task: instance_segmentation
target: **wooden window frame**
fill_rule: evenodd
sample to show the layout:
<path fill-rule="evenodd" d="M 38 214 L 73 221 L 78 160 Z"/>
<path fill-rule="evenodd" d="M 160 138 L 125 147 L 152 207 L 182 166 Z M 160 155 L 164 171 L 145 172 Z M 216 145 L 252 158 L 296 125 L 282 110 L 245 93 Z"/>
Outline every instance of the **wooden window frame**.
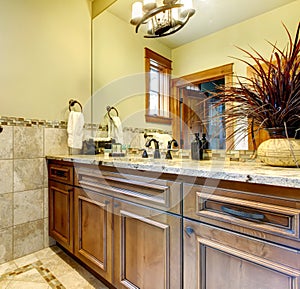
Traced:
<path fill-rule="evenodd" d="M 163 124 L 172 124 L 172 119 L 170 116 L 171 110 L 170 112 L 171 102 L 170 94 L 171 90 L 171 81 L 172 61 L 145 47 L 145 75 L 146 73 L 145 82 L 145 86 L 146 90 L 145 97 L 146 111 L 145 118 L 146 122 L 158 123 Z M 164 77 L 168 76 L 169 80 L 169 95 L 167 95 L 168 98 L 168 112 L 169 116 L 168 117 L 160 115 L 151 115 L 150 112 L 150 70 L 153 65 L 151 65 L 151 60 L 156 63 L 156 68 L 158 67 L 161 72 L 159 73 Z M 163 91 L 159 90 L 158 103 L 158 112 L 160 109 L 161 97 L 165 97 L 166 95 L 162 95 Z"/>
<path fill-rule="evenodd" d="M 192 84 L 196 84 L 211 81 L 222 78 L 226 79 L 225 80 L 225 85 L 231 83 L 232 83 L 233 71 L 233 63 L 229 63 L 224 65 L 201 71 L 187 75 L 177 78 L 172 79 L 172 95 L 174 96 L 172 99 L 172 104 L 171 111 L 173 116 L 175 116 L 172 122 L 172 129 L 173 137 L 178 140 L 182 139 L 181 131 L 181 127 L 180 104 L 181 100 L 180 99 L 180 89 L 185 86 L 189 83 Z M 233 139 L 229 140 L 226 140 L 226 149 L 233 147 L 234 141 Z M 226 136 L 233 133 L 233 127 L 226 127 Z M 225 104 L 228 105 L 233 105 L 231 104 Z"/>

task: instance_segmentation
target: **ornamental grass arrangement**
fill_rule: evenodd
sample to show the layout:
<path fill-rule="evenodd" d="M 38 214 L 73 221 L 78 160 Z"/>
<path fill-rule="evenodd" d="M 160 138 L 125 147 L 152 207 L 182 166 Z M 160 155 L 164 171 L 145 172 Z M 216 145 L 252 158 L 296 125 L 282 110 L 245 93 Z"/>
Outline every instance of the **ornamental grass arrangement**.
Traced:
<path fill-rule="evenodd" d="M 282 128 L 285 133 L 290 128 L 296 129 L 300 128 L 300 43 L 299 35 L 300 25 L 299 21 L 294 40 L 284 23 L 283 26 L 287 34 L 288 40 L 287 46 L 281 50 L 277 45 L 267 41 L 272 47 L 272 52 L 269 58 L 265 58 L 256 50 L 252 48 L 250 52 L 238 47 L 237 48 L 246 54 L 249 60 L 233 57 L 233 58 L 246 64 L 252 69 L 253 73 L 251 76 L 237 76 L 237 82 L 227 85 L 218 88 L 218 92 L 213 95 L 220 98 L 216 105 L 226 104 L 225 109 L 222 116 L 225 122 L 226 127 L 233 127 L 233 133 L 227 136 L 226 139 L 232 139 L 235 135 L 241 140 L 248 135 L 252 140 L 254 149 L 256 150 L 255 136 L 261 129 Z M 243 126 L 236 126 L 236 122 L 243 122 L 247 124 Z"/>

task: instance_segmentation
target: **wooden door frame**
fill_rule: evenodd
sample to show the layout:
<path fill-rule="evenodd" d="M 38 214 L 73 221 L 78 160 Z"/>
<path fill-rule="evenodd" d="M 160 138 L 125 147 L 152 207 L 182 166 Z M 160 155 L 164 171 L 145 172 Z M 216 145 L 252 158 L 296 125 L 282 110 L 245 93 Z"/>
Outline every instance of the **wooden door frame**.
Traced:
<path fill-rule="evenodd" d="M 170 105 L 172 117 L 172 127 L 173 137 L 178 140 L 182 139 L 181 138 L 180 131 L 180 89 L 184 86 L 212 81 L 217 79 L 224 78 L 226 84 L 232 83 L 233 69 L 233 63 L 229 63 L 224 65 L 205 70 L 190 74 L 177 78 L 172 79 L 171 86 L 172 90 L 171 91 L 172 95 Z M 234 140 L 226 141 L 226 149 L 233 146 Z M 234 128 L 227 127 L 226 130 L 226 135 L 232 134 Z"/>

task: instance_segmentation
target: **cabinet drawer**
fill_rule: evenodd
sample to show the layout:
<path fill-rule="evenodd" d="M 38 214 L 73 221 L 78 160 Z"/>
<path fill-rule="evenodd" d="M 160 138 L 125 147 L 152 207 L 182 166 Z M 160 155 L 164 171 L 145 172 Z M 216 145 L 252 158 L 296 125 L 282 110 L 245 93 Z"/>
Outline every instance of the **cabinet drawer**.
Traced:
<path fill-rule="evenodd" d="M 294 289 L 299 288 L 300 280 L 300 262 L 299 255 L 300 251 L 261 240 L 198 222 L 189 220 L 184 220 L 184 288 L 193 289 L 205 288 L 209 289 L 213 288 L 232 289 L 250 288 L 269 289 Z"/>
<path fill-rule="evenodd" d="M 69 166 L 55 164 L 50 163 L 48 166 L 48 175 L 49 179 L 59 181 L 68 184 L 72 185 L 73 183 L 73 167 Z"/>
<path fill-rule="evenodd" d="M 84 188 L 94 190 L 114 196 L 123 199 L 133 201 L 133 202 L 176 213 L 180 213 L 180 183 L 146 177 L 141 177 L 128 174 L 124 174 L 102 171 L 97 167 L 92 168 L 82 167 L 76 167 L 76 185 Z"/>
<path fill-rule="evenodd" d="M 244 192 L 240 192 L 237 198 L 237 192 L 216 188 L 212 194 L 212 188 L 201 186 L 195 186 L 187 195 L 184 202 L 184 215 L 196 219 L 206 218 L 237 225 L 295 239 L 300 239 L 299 227 L 300 229 L 299 219 L 300 215 L 299 202 L 290 202 L 276 198 L 260 196 Z M 288 205 L 293 203 L 293 207 Z M 185 186 L 185 191 L 188 189 Z"/>

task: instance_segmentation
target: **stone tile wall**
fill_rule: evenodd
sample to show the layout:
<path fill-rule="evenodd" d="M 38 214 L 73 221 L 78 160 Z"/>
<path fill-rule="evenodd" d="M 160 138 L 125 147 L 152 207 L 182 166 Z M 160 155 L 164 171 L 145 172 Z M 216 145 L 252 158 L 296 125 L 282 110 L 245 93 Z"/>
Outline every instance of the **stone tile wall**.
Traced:
<path fill-rule="evenodd" d="M 0 134 L 0 264 L 31 253 L 49 246 L 54 240 L 49 240 L 48 233 L 48 195 L 47 170 L 45 156 L 52 154 L 68 154 L 66 124 L 65 122 L 59 122 L 33 121 L 16 118 L 8 118 L 0 117 L 0 124 L 4 130 Z"/>

